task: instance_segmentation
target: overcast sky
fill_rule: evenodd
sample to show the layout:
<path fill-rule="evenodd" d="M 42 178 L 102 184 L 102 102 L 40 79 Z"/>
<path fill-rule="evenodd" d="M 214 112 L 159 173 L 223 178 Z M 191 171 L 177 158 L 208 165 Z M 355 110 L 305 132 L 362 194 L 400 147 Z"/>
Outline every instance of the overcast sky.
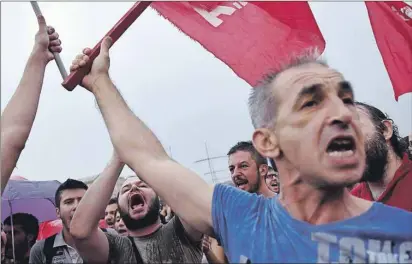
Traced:
<path fill-rule="evenodd" d="M 248 84 L 233 73 L 228 67 L 157 14 L 148 8 L 113 47 L 111 53 L 111 76 L 132 109 L 156 134 L 167 150 L 171 147 L 172 157 L 201 175 L 210 182 L 210 175 L 204 175 L 209 171 L 207 163 L 194 163 L 206 157 L 205 140 L 211 156 L 224 156 L 232 145 L 241 140 L 249 140 L 253 131 L 246 104 L 250 88 Z M 23 176 L 31 180 L 46 180 L 88 177 L 100 173 L 111 156 L 112 148 L 107 131 L 92 95 L 78 87 L 74 92 L 67 92 L 60 84 L 62 79 L 53 61 L 47 68 L 39 109 L 32 132 L 13 174 Z M 400 96 L 399 103 L 395 101 L 391 84 L 374 40 L 364 3 L 358 2 L 347 2 L 330 3 L 314 2 L 311 7 L 326 41 L 326 58 L 331 65 L 342 72 L 354 86 L 357 100 L 368 102 L 388 113 L 399 126 L 401 135 L 405 136 L 412 131 L 412 98 L 411 94 Z M 65 2 L 59 3 L 39 2 L 40 6 L 49 25 L 53 25 L 60 35 L 63 42 L 62 59 L 67 69 L 75 56 L 85 47 L 93 47 L 133 4 L 132 2 L 121 3 Z M 2 2 L 1 7 L 1 106 L 3 110 L 17 86 L 33 44 L 37 26 L 36 18 L 28 2 Z M 215 170 L 225 170 L 216 175 L 222 179 L 228 176 L 226 158 L 215 160 L 212 164 Z M 131 169 L 124 169 L 123 174 L 132 174 Z"/>

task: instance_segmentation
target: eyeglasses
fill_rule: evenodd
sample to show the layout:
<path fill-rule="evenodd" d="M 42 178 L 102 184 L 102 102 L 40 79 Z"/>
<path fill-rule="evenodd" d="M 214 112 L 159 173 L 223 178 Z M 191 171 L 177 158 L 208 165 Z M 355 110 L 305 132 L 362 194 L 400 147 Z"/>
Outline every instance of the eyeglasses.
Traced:
<path fill-rule="evenodd" d="M 267 178 L 273 179 L 278 177 L 278 174 L 276 173 L 272 174 L 267 174 L 266 177 Z"/>

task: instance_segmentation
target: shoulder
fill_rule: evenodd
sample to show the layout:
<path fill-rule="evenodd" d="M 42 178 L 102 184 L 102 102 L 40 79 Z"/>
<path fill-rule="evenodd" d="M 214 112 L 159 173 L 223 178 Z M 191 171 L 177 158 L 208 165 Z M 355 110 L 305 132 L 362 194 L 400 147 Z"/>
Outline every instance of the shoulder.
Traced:
<path fill-rule="evenodd" d="M 241 190 L 235 187 L 229 185 L 223 184 L 216 184 L 214 187 L 214 196 L 221 195 L 231 194 L 237 196 L 250 197 L 255 195 Z"/>
<path fill-rule="evenodd" d="M 35 263 L 42 262 L 45 258 L 45 256 L 43 252 L 45 243 L 45 240 L 38 240 L 31 248 L 29 258 L 30 263 Z"/>
<path fill-rule="evenodd" d="M 135 255 L 133 249 L 132 243 L 129 237 L 117 235 L 118 234 L 112 234 L 105 232 L 106 236 L 108 240 L 109 246 L 109 263 L 136 263 Z"/>
<path fill-rule="evenodd" d="M 261 195 L 253 194 L 239 189 L 235 187 L 222 184 L 218 184 L 214 187 L 212 207 L 225 207 L 225 211 L 230 208 L 227 207 L 236 205 L 243 206 L 249 206 L 263 202 L 270 200 Z M 229 209 L 236 209 L 235 206 Z M 243 210 L 248 207 L 243 207 L 245 208 L 240 208 Z"/>
<path fill-rule="evenodd" d="M 198 231 L 190 226 L 190 225 L 181 220 L 176 214 L 168 223 L 163 226 L 163 232 L 174 233 L 175 233 L 180 240 L 187 240 L 195 247 L 201 248 L 201 242 L 203 235 L 203 234 Z"/>
<path fill-rule="evenodd" d="M 106 232 L 105 233 L 109 243 L 109 245 L 117 247 L 123 247 L 132 246 L 129 238 L 125 236 L 121 236 L 116 233 Z"/>
<path fill-rule="evenodd" d="M 412 223 L 412 212 L 407 211 L 396 207 L 386 205 L 382 203 L 378 202 L 374 202 L 374 206 L 376 206 L 378 210 L 379 214 L 386 215 L 391 218 L 393 223 L 397 222 L 408 221 L 408 223 Z M 411 228 L 412 230 L 412 226 L 411 224 Z"/>
<path fill-rule="evenodd" d="M 106 228 L 106 233 L 112 234 L 113 235 L 117 235 L 118 234 L 115 229 L 111 228 Z"/>
<path fill-rule="evenodd" d="M 374 221 L 378 226 L 383 227 L 387 229 L 391 232 L 399 233 L 400 238 L 405 236 L 411 238 L 412 236 L 412 212 L 407 211 L 402 209 L 386 205 L 379 202 L 374 202 L 375 212 L 373 217 Z"/>
<path fill-rule="evenodd" d="M 32 245 L 31 252 L 37 253 L 42 252 L 45 244 L 45 240 L 41 240 L 37 241 L 33 246 Z"/>
<path fill-rule="evenodd" d="M 176 215 L 172 217 L 170 221 L 165 224 L 161 227 L 161 232 L 163 235 L 161 236 L 168 236 L 173 237 L 175 233 L 179 238 L 180 239 L 182 239 L 182 235 L 186 234 L 185 233 L 185 230 L 182 222 L 178 216 Z"/>

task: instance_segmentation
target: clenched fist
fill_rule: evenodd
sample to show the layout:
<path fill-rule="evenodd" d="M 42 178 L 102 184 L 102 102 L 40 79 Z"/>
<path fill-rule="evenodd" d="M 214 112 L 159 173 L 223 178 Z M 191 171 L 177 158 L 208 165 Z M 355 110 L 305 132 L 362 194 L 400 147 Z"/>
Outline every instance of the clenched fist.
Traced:
<path fill-rule="evenodd" d="M 202 242 L 202 251 L 206 254 L 208 253 L 211 247 L 211 242 L 210 237 L 209 237 L 206 235 L 204 235 Z"/>
<path fill-rule="evenodd" d="M 100 53 L 93 62 L 90 70 L 88 70 L 88 74 L 83 78 L 81 85 L 93 93 L 93 85 L 99 77 L 108 77 L 108 73 L 110 64 L 109 50 L 112 44 L 112 39 L 109 37 L 105 37 L 101 43 Z M 77 55 L 70 68 L 70 71 L 75 71 L 81 68 L 86 67 L 91 67 L 87 65 L 90 60 L 90 55 L 92 50 L 89 48 L 85 48 L 82 54 Z"/>
<path fill-rule="evenodd" d="M 59 35 L 52 26 L 46 26 L 46 22 L 43 16 L 39 16 L 37 17 L 39 29 L 35 37 L 35 44 L 33 50 L 33 54 L 39 55 L 47 63 L 54 59 L 53 51 L 59 53 L 62 51 L 61 42 L 59 38 Z"/>

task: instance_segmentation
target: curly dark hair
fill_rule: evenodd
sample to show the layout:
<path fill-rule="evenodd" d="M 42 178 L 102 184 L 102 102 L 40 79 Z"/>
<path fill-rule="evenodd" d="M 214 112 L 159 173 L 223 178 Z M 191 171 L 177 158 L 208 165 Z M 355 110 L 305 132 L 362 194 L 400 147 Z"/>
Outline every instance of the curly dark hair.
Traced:
<path fill-rule="evenodd" d="M 383 134 L 386 127 L 382 121 L 388 120 L 392 122 L 392 127 L 393 133 L 390 139 L 390 143 L 395 154 L 400 158 L 402 158 L 404 154 L 407 150 L 408 146 L 400 136 L 399 133 L 398 127 L 390 117 L 377 108 L 371 105 L 365 103 L 359 102 L 354 103 L 363 108 L 367 111 L 369 116 L 377 131 L 378 132 Z"/>

